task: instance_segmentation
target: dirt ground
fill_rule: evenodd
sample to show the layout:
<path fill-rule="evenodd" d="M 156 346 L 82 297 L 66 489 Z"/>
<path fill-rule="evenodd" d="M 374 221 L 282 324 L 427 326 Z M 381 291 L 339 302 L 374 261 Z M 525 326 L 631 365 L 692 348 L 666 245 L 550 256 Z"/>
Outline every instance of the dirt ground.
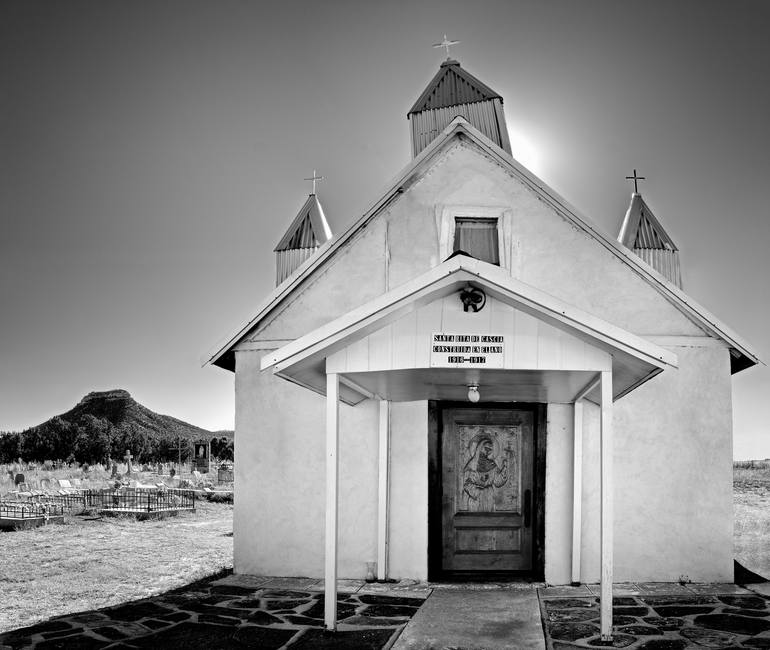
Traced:
<path fill-rule="evenodd" d="M 201 501 L 196 503 L 196 510 L 163 520 L 138 521 L 132 518 L 100 517 L 92 515 L 68 516 L 65 523 L 31 530 L 0 533 L 0 632 L 17 628 L 66 613 L 96 609 L 165 592 L 232 566 L 232 504 L 217 504 Z"/>

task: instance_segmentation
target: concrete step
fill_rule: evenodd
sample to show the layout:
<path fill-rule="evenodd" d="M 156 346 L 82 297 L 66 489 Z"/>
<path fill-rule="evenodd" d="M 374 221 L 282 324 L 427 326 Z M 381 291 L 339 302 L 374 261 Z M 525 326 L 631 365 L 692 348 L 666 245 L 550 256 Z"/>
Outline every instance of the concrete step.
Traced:
<path fill-rule="evenodd" d="M 440 650 L 446 648 L 462 648 L 466 650 L 518 650 L 522 649 L 543 650 L 545 645 L 537 594 L 534 589 L 473 590 L 455 589 L 449 590 L 435 589 L 392 646 L 392 650 Z"/>

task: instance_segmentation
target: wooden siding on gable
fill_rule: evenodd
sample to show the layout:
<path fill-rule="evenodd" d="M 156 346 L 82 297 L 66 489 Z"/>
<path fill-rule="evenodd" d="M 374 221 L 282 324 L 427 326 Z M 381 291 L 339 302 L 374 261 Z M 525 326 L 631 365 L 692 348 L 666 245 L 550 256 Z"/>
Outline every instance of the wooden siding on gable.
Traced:
<path fill-rule="evenodd" d="M 456 295 L 450 295 L 417 309 L 398 320 L 332 354 L 327 360 L 327 372 L 346 373 L 430 367 L 432 338 L 434 333 L 505 334 L 503 367 L 507 369 L 548 370 L 604 370 L 611 367 L 610 355 L 582 340 L 500 301 L 491 298 L 479 313 L 463 312 L 461 303 Z"/>
<path fill-rule="evenodd" d="M 502 106 L 500 99 L 493 99 L 472 103 L 460 104 L 421 111 L 410 115 L 413 153 L 415 157 L 437 137 L 457 116 L 462 116 L 493 142 L 510 153 L 510 146 L 506 127 L 503 119 Z"/>
<path fill-rule="evenodd" d="M 276 251 L 276 285 L 280 284 L 287 278 L 308 259 L 314 255 L 318 249 L 318 245 L 313 247 L 289 249 Z"/>

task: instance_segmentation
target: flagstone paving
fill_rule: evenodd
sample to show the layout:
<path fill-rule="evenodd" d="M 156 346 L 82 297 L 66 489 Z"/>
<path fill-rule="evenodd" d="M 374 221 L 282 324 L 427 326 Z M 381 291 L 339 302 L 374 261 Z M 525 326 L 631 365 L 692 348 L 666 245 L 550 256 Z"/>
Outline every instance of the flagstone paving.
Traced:
<path fill-rule="evenodd" d="M 0 649 L 153 649 L 216 650 L 220 648 L 253 648 L 298 650 L 331 648 L 363 650 L 380 650 L 401 642 L 402 630 L 414 648 L 420 645 L 411 621 L 424 601 L 437 589 L 439 594 L 496 589 L 536 589 L 537 585 L 496 584 L 446 585 L 408 581 L 392 584 L 367 584 L 356 579 L 338 582 L 338 632 L 329 635 L 323 628 L 324 599 L 323 580 L 219 575 L 152 598 L 98 610 L 72 614 L 0 635 Z M 613 585 L 613 647 L 634 650 L 681 650 L 689 648 L 737 648 L 770 649 L 770 587 L 749 584 L 750 590 L 733 584 L 690 585 L 649 583 Z M 599 585 L 582 585 L 578 587 L 542 587 L 537 590 L 547 650 L 567 650 L 608 647 L 599 641 Z M 462 645 L 464 650 L 520 647 L 513 638 L 503 643 L 479 629 L 473 646 Z"/>
<path fill-rule="evenodd" d="M 678 650 L 688 648 L 770 648 L 770 598 L 746 588 L 731 584 L 682 585 L 665 583 L 613 585 L 613 641 L 610 647 L 638 650 Z M 608 647 L 600 642 L 598 585 L 539 589 L 541 609 L 548 650 Z"/>
<path fill-rule="evenodd" d="M 32 626 L 0 634 L 0 648 L 45 650 L 54 649 L 153 649 L 216 650 L 220 648 L 257 648 L 272 649 L 347 648 L 359 650 L 378 650 L 390 644 L 416 612 L 430 591 L 420 587 L 410 590 L 410 585 L 368 585 L 363 581 L 341 581 L 338 600 L 338 632 L 330 635 L 323 630 L 324 602 L 323 581 L 310 579 L 260 578 L 234 576 L 220 577 L 197 582 L 156 597 L 90 612 L 67 615 Z"/>

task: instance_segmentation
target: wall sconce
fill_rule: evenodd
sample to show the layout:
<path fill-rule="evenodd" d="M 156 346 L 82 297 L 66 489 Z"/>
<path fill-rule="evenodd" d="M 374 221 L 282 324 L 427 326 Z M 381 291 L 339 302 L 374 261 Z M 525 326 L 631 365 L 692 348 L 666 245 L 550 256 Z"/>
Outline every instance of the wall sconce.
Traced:
<path fill-rule="evenodd" d="M 464 312 L 467 312 L 470 307 L 474 313 L 480 311 L 485 306 L 486 300 L 486 294 L 480 289 L 467 285 L 460 293 L 460 298 L 463 304 Z"/>
<path fill-rule="evenodd" d="M 473 403 L 477 403 L 480 399 L 480 395 L 478 385 L 473 384 L 468 386 L 468 392 L 467 396 L 469 401 Z"/>

